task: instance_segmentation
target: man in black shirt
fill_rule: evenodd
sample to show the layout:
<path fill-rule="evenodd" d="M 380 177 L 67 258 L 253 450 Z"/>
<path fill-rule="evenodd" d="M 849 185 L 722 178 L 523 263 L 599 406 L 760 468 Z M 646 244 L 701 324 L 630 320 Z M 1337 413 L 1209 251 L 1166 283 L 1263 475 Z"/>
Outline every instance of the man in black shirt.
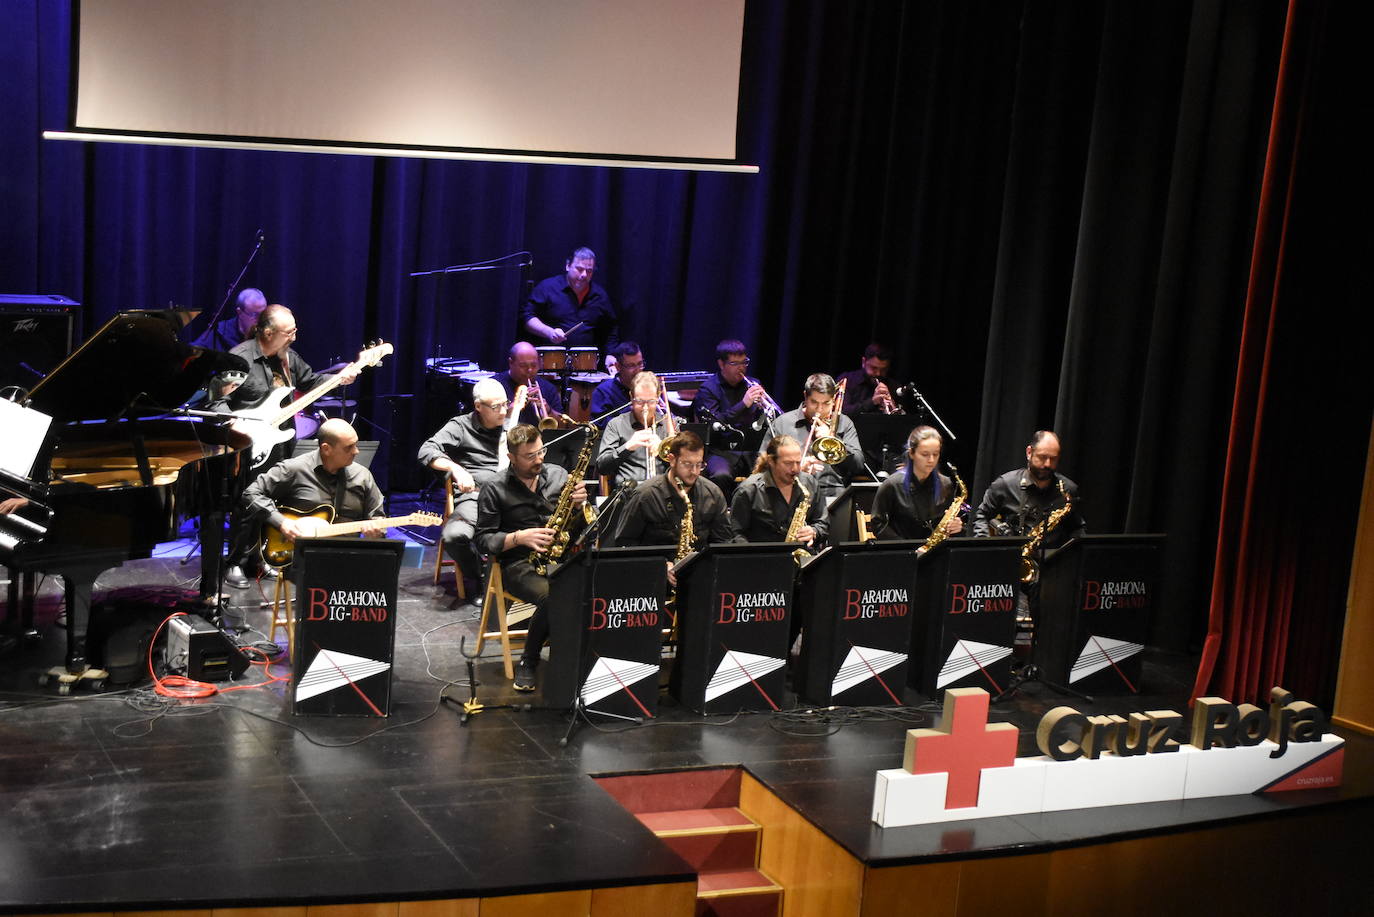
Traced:
<path fill-rule="evenodd" d="M 619 316 L 605 290 L 591 280 L 595 269 L 595 253 L 587 247 L 578 247 L 565 262 L 565 273 L 545 279 L 535 286 L 521 311 L 521 326 L 537 339 L 567 346 L 595 346 L 604 353 L 609 353 L 620 341 Z"/>
<path fill-rule="evenodd" d="M 698 422 L 724 424 L 742 431 L 757 422 L 759 430 L 780 413 L 762 385 L 746 376 L 750 362 L 745 345 L 738 340 L 726 339 L 717 345 L 718 373 L 702 383 L 692 403 L 693 414 Z M 726 495 L 730 494 L 735 486 L 734 477 L 749 474 L 755 457 L 752 453 L 721 448 L 713 445 L 709 451 L 707 474 Z"/>
<path fill-rule="evenodd" d="M 934 428 L 922 425 L 912 430 L 907 442 L 907 459 L 899 469 L 881 483 L 874 498 L 872 528 L 876 536 L 885 540 L 911 539 L 920 540 L 928 539 L 957 495 L 957 491 L 951 479 L 937 471 L 942 449 L 942 438 Z M 956 514 L 948 525 L 947 534 L 956 535 L 964 531 L 964 520 Z"/>
<path fill-rule="evenodd" d="M 549 632 L 545 603 L 549 589 L 548 576 L 539 574 L 529 562 L 532 552 L 547 551 L 558 533 L 547 525 L 569 475 L 562 467 L 544 462 L 545 451 L 538 428 L 520 423 L 507 433 L 509 468 L 482 486 L 479 495 L 475 541 L 481 551 L 500 560 L 504 588 L 518 598 L 536 605 L 515 679 L 516 690 L 533 691 L 540 654 Z M 578 481 L 572 495 L 573 504 L 580 508 L 586 505 L 585 483 Z M 575 523 L 583 514 L 575 513 Z"/>
<path fill-rule="evenodd" d="M 537 385 L 538 397 L 542 398 L 546 407 L 546 416 L 558 417 L 563 411 L 563 402 L 558 389 L 552 382 L 539 376 L 539 356 L 533 345 L 525 342 L 518 342 L 510 348 L 508 355 L 508 369 L 491 377 L 502 387 L 508 400 L 514 400 L 516 389 L 522 385 Z M 541 414 L 535 403 L 535 396 L 532 391 L 526 405 L 519 415 L 520 422 L 537 426 Z"/>
<path fill-rule="evenodd" d="M 1085 532 L 1086 524 L 1078 508 L 1078 485 L 1056 471 L 1060 456 L 1060 440 L 1053 431 L 1041 430 L 1035 432 L 1026 448 L 1027 466 L 1010 471 L 996 478 L 987 489 L 975 515 L 974 534 L 978 536 L 999 535 L 1027 535 L 1054 510 L 1063 506 L 1066 498 L 1060 493 L 1059 483 L 1075 505 L 1044 540 L 1043 547 L 1050 548 L 1060 546 L 1070 538 Z"/>
<path fill-rule="evenodd" d="M 480 577 L 480 562 L 471 544 L 477 520 L 478 490 L 488 481 L 494 479 L 505 464 L 506 448 L 501 442 L 503 427 L 510 405 L 499 383 L 489 378 L 478 381 L 472 388 L 474 410 L 470 413 L 453 417 L 419 448 L 418 459 L 423 465 L 450 476 L 455 496 L 453 513 L 446 522 L 442 534 L 443 550 L 454 560 L 465 579 L 476 582 Z"/>
<path fill-rule="evenodd" d="M 254 328 L 260 315 L 268 305 L 261 290 L 254 288 L 248 288 L 241 291 L 236 300 L 236 311 L 234 315 L 218 322 L 208 328 L 192 342 L 193 345 L 215 350 L 228 351 L 252 337 Z"/>
<path fill-rule="evenodd" d="M 882 413 L 894 407 L 891 390 L 894 386 L 888 376 L 892 361 L 891 353 L 886 346 L 875 342 L 865 348 L 859 369 L 847 372 L 838 377 L 837 382 L 846 382 L 846 396 L 842 411 L 849 416 L 862 413 Z"/>
<path fill-rule="evenodd" d="M 808 507 L 794 540 L 809 547 L 826 534 L 827 523 L 823 507 L 816 498 L 817 482 L 813 476 L 802 472 L 801 444 L 791 436 L 781 435 L 771 441 L 766 452 L 759 457 L 755 472 L 736 489 L 731 501 L 731 530 L 733 539 L 754 542 L 779 542 L 787 540 L 787 533 L 796 512 L 803 499 L 808 500 Z"/>
<path fill-rule="evenodd" d="M 336 418 L 325 421 L 318 430 L 319 448 L 279 463 L 256 479 L 244 492 L 242 504 L 251 517 L 279 529 L 288 540 L 309 536 L 319 520 L 295 518 L 326 506 L 332 510 L 331 522 L 348 522 L 380 519 L 383 515 L 383 497 L 368 469 L 354 463 L 358 450 L 358 435 L 346 421 Z M 386 527 L 380 523 L 364 529 L 364 534 L 384 534 Z"/>
<path fill-rule="evenodd" d="M 725 498 L 717 486 L 701 475 L 705 466 L 704 445 L 699 437 L 691 431 L 683 431 L 671 442 L 669 469 L 637 488 L 629 501 L 613 539 L 615 546 L 656 545 L 679 544 L 686 507 L 680 492 L 684 489 L 692 503 L 693 514 L 691 550 L 699 550 L 707 544 L 728 542 L 732 540 Z"/>
<path fill-rule="evenodd" d="M 632 398 L 631 389 L 634 378 L 645 368 L 645 359 L 638 344 L 632 341 L 623 341 L 613 349 L 611 354 L 616 360 L 615 373 L 596 387 L 591 398 L 590 413 L 597 425 L 604 428 L 611 418 L 629 411 L 628 403 Z"/>
<path fill-rule="evenodd" d="M 804 402 L 801 408 L 786 412 L 775 419 L 765 433 L 760 449 L 761 454 L 765 452 L 770 441 L 779 434 L 792 436 L 806 447 L 802 459 L 802 470 L 816 477 L 821 492 L 817 498 L 823 507 L 844 489 L 863 468 L 861 454 L 862 450 L 853 421 L 843 413 L 834 410 L 837 387 L 834 379 L 825 374 L 813 374 L 807 378 L 804 389 Z M 833 465 L 822 462 L 816 455 L 815 440 L 824 436 L 832 436 L 842 441 L 846 454 L 844 459 Z M 812 436 L 813 423 L 819 415 L 821 422 L 816 428 L 816 435 Z"/>

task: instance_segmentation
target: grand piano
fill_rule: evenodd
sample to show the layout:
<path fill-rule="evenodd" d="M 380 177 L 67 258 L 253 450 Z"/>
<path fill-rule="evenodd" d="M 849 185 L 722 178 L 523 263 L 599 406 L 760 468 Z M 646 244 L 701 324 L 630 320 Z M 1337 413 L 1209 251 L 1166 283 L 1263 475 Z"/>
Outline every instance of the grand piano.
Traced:
<path fill-rule="evenodd" d="M 246 364 L 238 357 L 181 343 L 176 336 L 192 314 L 177 310 L 120 312 L 30 391 L 23 407 L 52 417 L 51 435 L 28 474 L 0 473 L 0 501 L 18 496 L 29 502 L 18 511 L 0 516 L 0 562 L 10 567 L 9 611 L 12 624 L 20 604 L 19 583 L 36 572 L 62 576 L 68 623 L 64 689 L 87 669 L 84 642 L 96 577 L 128 560 L 149 557 L 157 544 L 175 538 L 180 519 L 202 513 L 218 519 L 242 483 L 245 465 L 239 454 L 251 441 L 221 418 L 178 409 L 217 373 L 246 372 Z M 209 561 L 219 563 L 218 550 Z"/>

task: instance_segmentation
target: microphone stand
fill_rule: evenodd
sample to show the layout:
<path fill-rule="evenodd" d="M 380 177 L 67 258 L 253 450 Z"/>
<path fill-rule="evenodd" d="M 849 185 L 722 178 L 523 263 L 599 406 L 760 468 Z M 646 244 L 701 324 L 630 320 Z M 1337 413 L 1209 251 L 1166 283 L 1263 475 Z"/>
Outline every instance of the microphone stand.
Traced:
<path fill-rule="evenodd" d="M 227 288 L 224 298 L 218 306 L 207 327 L 211 329 L 215 328 L 227 304 L 266 240 L 264 232 L 261 228 L 257 231 L 255 245 L 242 268 L 238 274 Z M 228 343 L 226 340 L 220 343 Z"/>
<path fill-rule="evenodd" d="M 920 404 L 930 415 L 934 421 L 947 437 L 950 442 L 956 441 L 957 437 L 933 408 L 929 403 L 922 393 L 913 387 L 912 392 Z"/>

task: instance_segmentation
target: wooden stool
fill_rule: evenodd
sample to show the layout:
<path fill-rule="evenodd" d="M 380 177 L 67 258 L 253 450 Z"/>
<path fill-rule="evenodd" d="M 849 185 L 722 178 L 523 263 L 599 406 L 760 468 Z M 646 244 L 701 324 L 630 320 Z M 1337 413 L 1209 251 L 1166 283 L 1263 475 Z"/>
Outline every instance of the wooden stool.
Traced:
<path fill-rule="evenodd" d="M 275 579 L 271 627 L 269 633 L 269 641 L 275 643 L 278 630 L 283 630 L 288 638 L 288 657 L 294 660 L 294 618 L 292 608 L 291 586 L 286 570 L 283 568 Z"/>
<path fill-rule="evenodd" d="M 460 601 L 467 599 L 463 576 L 455 561 L 446 557 L 441 535 L 436 545 L 437 549 L 436 558 L 433 574 L 433 582 L 436 586 L 440 584 L 443 568 L 447 566 L 454 566 L 456 593 Z M 446 524 L 454 511 L 455 505 L 454 489 L 452 476 L 445 473 L 445 498 L 444 523 Z"/>
<path fill-rule="evenodd" d="M 528 633 L 527 629 L 512 630 L 510 626 L 526 621 L 533 615 L 535 608 L 533 604 L 520 600 L 503 589 L 500 561 L 492 558 L 488 572 L 477 636 L 475 654 L 480 655 L 486 639 L 500 638 L 505 674 L 508 680 L 514 680 L 514 664 L 511 647 L 513 639 L 523 642 Z M 492 614 L 496 616 L 496 630 L 489 630 Z"/>

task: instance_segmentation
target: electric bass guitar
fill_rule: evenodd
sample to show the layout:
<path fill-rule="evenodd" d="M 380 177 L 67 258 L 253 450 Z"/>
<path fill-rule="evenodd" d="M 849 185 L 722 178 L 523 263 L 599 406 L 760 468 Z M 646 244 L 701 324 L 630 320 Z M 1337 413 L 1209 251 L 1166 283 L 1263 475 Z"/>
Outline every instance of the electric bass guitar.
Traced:
<path fill-rule="evenodd" d="M 351 371 L 379 364 L 383 358 L 393 352 L 393 345 L 379 341 L 361 351 L 357 359 L 327 381 L 294 400 L 290 400 L 293 390 L 291 386 L 281 386 L 274 389 L 258 407 L 233 412 L 241 422 L 235 426 L 252 439 L 250 467 L 256 469 L 265 462 L 273 447 L 290 439 L 295 435 L 294 425 L 290 423 L 297 414 L 339 386 L 343 375 Z"/>
<path fill-rule="evenodd" d="M 436 513 L 418 511 L 402 516 L 343 523 L 332 523 L 334 511 L 332 506 L 322 505 L 309 512 L 300 512 L 293 510 L 282 510 L 282 515 L 300 523 L 307 529 L 305 537 L 320 538 L 359 533 L 378 522 L 387 526 L 410 525 L 429 527 L 441 525 L 444 519 Z M 295 544 L 279 529 L 270 525 L 265 527 L 265 534 L 261 554 L 263 561 L 271 566 L 279 568 L 291 564 Z"/>

